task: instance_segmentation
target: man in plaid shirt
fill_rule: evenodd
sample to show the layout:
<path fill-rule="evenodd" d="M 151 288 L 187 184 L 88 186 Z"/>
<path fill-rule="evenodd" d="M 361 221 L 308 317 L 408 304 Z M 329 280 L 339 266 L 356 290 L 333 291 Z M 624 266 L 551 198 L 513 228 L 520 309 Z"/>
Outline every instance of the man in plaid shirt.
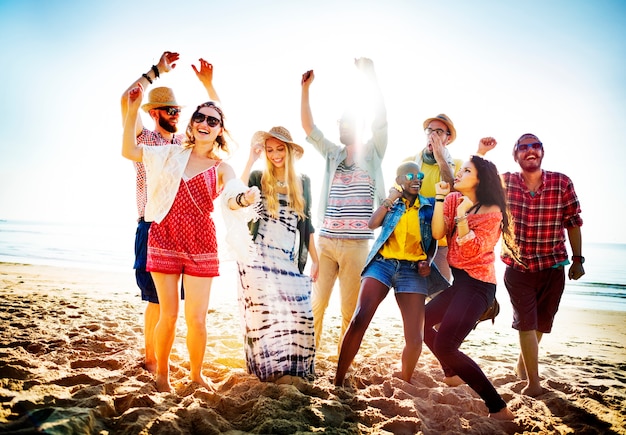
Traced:
<path fill-rule="evenodd" d="M 141 162 L 134 162 L 136 171 L 136 193 L 138 217 L 138 224 L 135 240 L 135 262 L 134 266 L 137 284 L 141 291 L 142 300 L 148 301 L 144 316 L 145 368 L 151 372 L 156 370 L 156 361 L 154 343 L 154 331 L 160 316 L 160 308 L 156 289 L 151 276 L 146 270 L 148 233 L 151 223 L 144 220 L 144 213 L 147 200 L 146 179 L 145 168 Z M 148 113 L 155 123 L 155 130 L 149 130 L 143 126 L 142 119 L 138 117 L 136 128 L 137 141 L 139 145 L 157 146 L 176 144 L 180 145 L 185 138 L 185 134 L 176 134 L 181 110 L 181 106 L 177 103 L 172 89 L 165 87 L 157 87 L 150 91 L 147 103 L 142 106 L 143 110 Z M 158 79 L 160 75 L 168 72 L 176 66 L 175 62 L 179 60 L 179 53 L 165 51 L 161 57 L 157 65 L 153 65 L 148 71 L 132 82 L 121 98 L 122 120 L 123 123 L 128 112 L 128 92 L 139 83 L 146 89 Z M 212 83 L 213 65 L 200 58 L 200 69 L 193 65 L 193 69 L 206 90 L 211 100 L 220 101 Z M 181 297 L 184 291 L 181 287 Z"/>
<path fill-rule="evenodd" d="M 542 394 L 538 370 L 538 357 L 539 343 L 543 334 L 550 333 L 565 285 L 565 267 L 570 263 L 565 243 L 565 231 L 573 255 L 568 274 L 569 279 L 577 280 L 584 275 L 582 248 L 580 205 L 571 179 L 564 174 L 542 170 L 541 165 L 544 154 L 543 145 L 535 134 L 523 134 L 513 148 L 513 158 L 520 166 L 521 172 L 501 174 L 507 193 L 508 205 L 513 218 L 516 242 L 525 266 L 514 261 L 506 252 L 502 252 L 502 259 L 507 266 L 504 279 L 514 311 L 513 328 L 518 330 L 521 353 L 518 360 L 517 374 L 528 382 L 522 393 L 533 397 Z M 487 151 L 479 149 L 479 153 Z"/>

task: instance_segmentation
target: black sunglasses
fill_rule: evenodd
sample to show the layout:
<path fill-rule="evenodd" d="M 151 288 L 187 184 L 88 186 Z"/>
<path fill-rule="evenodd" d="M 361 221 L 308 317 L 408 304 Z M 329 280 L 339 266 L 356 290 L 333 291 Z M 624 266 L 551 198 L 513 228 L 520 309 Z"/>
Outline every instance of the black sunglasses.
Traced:
<path fill-rule="evenodd" d="M 221 124 L 221 120 L 212 116 L 206 115 L 199 112 L 196 112 L 192 117 L 192 121 L 196 123 L 201 123 L 205 121 L 206 119 L 207 124 L 212 128 L 217 126 Z"/>
<path fill-rule="evenodd" d="M 536 143 L 526 144 L 518 144 L 517 146 L 517 150 L 520 151 L 526 151 L 530 148 L 535 149 L 533 150 L 538 150 L 542 149 L 542 143 L 540 142 L 534 142 Z"/>
<path fill-rule="evenodd" d="M 169 116 L 173 116 L 179 114 L 181 111 L 181 109 L 176 107 L 166 106 L 168 107 L 160 107 L 155 110 L 161 110 L 166 112 Z"/>

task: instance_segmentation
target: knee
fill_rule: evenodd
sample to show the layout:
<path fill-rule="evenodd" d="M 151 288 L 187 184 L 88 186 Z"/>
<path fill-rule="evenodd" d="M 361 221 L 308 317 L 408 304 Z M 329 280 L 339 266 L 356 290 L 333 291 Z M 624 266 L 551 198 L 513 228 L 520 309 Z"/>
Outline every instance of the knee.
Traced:
<path fill-rule="evenodd" d="M 406 339 L 405 346 L 406 350 L 410 352 L 419 353 L 421 353 L 423 345 L 423 341 L 421 337 L 414 337 L 416 338 L 412 338 Z"/>
<path fill-rule="evenodd" d="M 188 330 L 192 330 L 205 329 L 206 327 L 206 315 L 195 314 L 186 315 L 186 322 Z"/>

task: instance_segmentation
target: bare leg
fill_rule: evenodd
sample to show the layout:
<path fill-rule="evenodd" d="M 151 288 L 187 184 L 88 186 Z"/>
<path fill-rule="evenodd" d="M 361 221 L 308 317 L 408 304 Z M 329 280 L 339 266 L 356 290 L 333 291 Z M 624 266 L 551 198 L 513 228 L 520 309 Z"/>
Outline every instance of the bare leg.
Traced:
<path fill-rule="evenodd" d="M 405 345 L 402 355 L 402 363 L 401 378 L 406 382 L 410 382 L 413 373 L 421 354 L 424 334 L 425 304 L 425 295 L 414 293 L 397 293 L 396 298 L 402 316 L 405 341 Z"/>
<path fill-rule="evenodd" d="M 190 359 L 190 379 L 195 382 L 212 391 L 214 388 L 211 382 L 204 379 L 201 371 L 204 358 L 207 340 L 206 319 L 208 309 L 212 278 L 183 275 L 183 283 L 185 290 L 185 318 L 188 330 L 187 335 L 187 346 Z"/>
<path fill-rule="evenodd" d="M 175 337 L 176 325 L 178 314 L 179 299 L 178 288 L 179 275 L 175 274 L 166 274 L 153 272 L 152 275 L 158 293 L 160 310 L 159 319 L 156 325 L 154 338 L 156 361 L 157 362 L 156 369 L 155 378 L 157 390 L 161 392 L 166 392 L 171 390 L 169 375 L 169 358 Z"/>
<path fill-rule="evenodd" d="M 145 351 L 145 368 L 151 373 L 155 373 L 156 369 L 155 340 L 155 328 L 159 318 L 160 308 L 159 304 L 148 302 L 144 314 L 144 329 Z"/>
<path fill-rule="evenodd" d="M 535 330 L 529 331 L 519 331 L 519 335 L 521 352 L 527 377 L 527 386 L 522 390 L 522 394 L 535 397 L 543 393 L 544 391 L 540 384 L 538 365 L 538 357 L 539 343 L 543 334 Z"/>
<path fill-rule="evenodd" d="M 380 282 L 372 278 L 365 278 L 362 283 L 356 309 L 342 342 L 334 384 L 337 386 L 342 386 L 346 373 L 359 349 L 364 335 L 376 310 L 390 289 Z"/>

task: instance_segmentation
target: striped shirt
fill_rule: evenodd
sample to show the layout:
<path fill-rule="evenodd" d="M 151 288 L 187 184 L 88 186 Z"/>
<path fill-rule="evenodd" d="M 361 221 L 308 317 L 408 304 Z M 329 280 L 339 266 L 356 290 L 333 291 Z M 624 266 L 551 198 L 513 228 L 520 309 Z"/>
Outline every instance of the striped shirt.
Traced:
<path fill-rule="evenodd" d="M 337 168 L 330 189 L 328 202 L 322 226 L 319 235 L 331 238 L 354 239 L 373 239 L 373 230 L 368 228 L 368 223 L 373 211 L 373 202 L 375 188 L 373 179 L 369 175 L 367 171 L 355 165 L 347 167 L 343 161 Z"/>
<path fill-rule="evenodd" d="M 565 241 L 565 229 L 582 226 L 583 222 L 580 216 L 580 205 L 571 179 L 565 175 L 557 172 L 542 171 L 542 182 L 538 190 L 532 194 L 526 186 L 520 173 L 502 173 L 507 193 L 507 200 L 514 223 L 515 238 L 523 260 L 528 266 L 528 270 L 516 263 L 509 257 L 503 254 L 502 259 L 506 264 L 520 271 L 535 272 L 547 269 L 567 260 L 568 256 Z"/>
<path fill-rule="evenodd" d="M 136 197 L 138 216 L 140 219 L 144 217 L 147 200 L 146 177 L 145 167 L 142 162 L 133 162 L 136 170 Z M 174 135 L 174 137 L 172 141 L 166 139 L 157 132 L 149 130 L 144 127 L 142 131 L 137 138 L 138 145 L 157 146 L 176 144 L 180 145 L 185 137 L 183 134 Z"/>

